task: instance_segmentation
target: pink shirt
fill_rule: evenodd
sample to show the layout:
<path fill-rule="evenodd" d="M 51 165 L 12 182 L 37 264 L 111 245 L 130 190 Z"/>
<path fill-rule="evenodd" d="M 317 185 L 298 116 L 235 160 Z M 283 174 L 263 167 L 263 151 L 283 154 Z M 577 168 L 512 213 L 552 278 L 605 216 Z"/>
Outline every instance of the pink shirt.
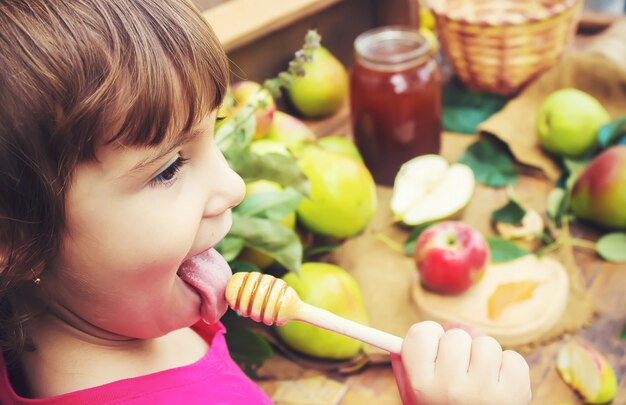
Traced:
<path fill-rule="evenodd" d="M 139 377 L 126 379 L 92 388 L 43 399 L 29 399 L 18 396 L 11 387 L 3 359 L 0 354 L 0 404 L 5 405 L 34 404 L 41 405 L 128 404 L 215 404 L 242 405 L 271 404 L 270 400 L 240 369 L 230 357 L 224 338 L 225 329 L 221 324 L 207 325 L 201 322 L 194 326 L 194 330 L 211 345 L 210 350 L 198 361 L 190 365 L 163 371 Z"/>

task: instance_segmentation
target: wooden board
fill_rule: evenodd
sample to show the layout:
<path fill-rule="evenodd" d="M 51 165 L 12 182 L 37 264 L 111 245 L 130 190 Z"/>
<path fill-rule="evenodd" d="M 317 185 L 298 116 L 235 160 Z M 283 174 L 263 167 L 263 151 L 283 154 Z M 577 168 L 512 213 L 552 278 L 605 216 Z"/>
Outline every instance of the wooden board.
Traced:
<path fill-rule="evenodd" d="M 553 328 L 564 313 L 568 298 L 569 284 L 567 272 L 559 262 L 549 257 L 539 258 L 533 255 L 528 255 L 514 261 L 489 265 L 480 281 L 463 294 L 454 296 L 437 294 L 424 289 L 416 276 L 412 291 L 412 295 L 423 318 L 430 319 L 443 323 L 470 325 L 483 333 L 494 337 L 505 347 L 525 345 L 538 340 Z M 500 315 L 494 319 L 489 316 L 488 303 L 489 298 L 499 285 L 520 281 L 533 281 L 539 283 L 533 292 L 532 297 L 506 306 Z"/>

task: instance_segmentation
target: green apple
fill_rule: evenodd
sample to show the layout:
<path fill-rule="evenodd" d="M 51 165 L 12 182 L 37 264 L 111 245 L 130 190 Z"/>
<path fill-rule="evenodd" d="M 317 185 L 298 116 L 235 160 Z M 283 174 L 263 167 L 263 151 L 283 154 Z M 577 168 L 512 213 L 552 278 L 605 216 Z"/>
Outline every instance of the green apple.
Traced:
<path fill-rule="evenodd" d="M 366 324 L 367 318 L 360 288 L 352 276 L 343 269 L 333 264 L 308 262 L 302 265 L 300 274 L 289 273 L 283 277 L 284 281 L 295 290 L 302 301 L 356 322 Z M 353 357 L 358 354 L 362 347 L 362 343 L 354 339 L 301 322 L 295 321 L 276 327 L 277 333 L 288 346 L 307 355 L 329 359 L 344 359 Z"/>
<path fill-rule="evenodd" d="M 363 163 L 362 157 L 358 149 L 355 144 L 351 140 L 346 137 L 342 136 L 324 136 L 326 137 L 318 138 L 317 145 L 324 149 L 338 153 L 342 153 L 355 159 Z"/>
<path fill-rule="evenodd" d="M 305 227 L 314 233 L 335 238 L 347 238 L 355 235 L 364 229 L 374 216 L 377 206 L 377 197 L 375 184 L 371 174 L 364 164 L 346 155 L 325 150 L 314 146 L 303 149 L 298 158 L 298 163 L 302 171 L 309 178 L 311 198 L 304 198 L 301 202 L 296 211 L 299 220 Z"/>
<path fill-rule="evenodd" d="M 240 81 L 232 85 L 232 97 L 235 103 L 235 114 L 237 109 L 248 104 L 256 105 L 255 119 L 256 117 L 256 130 L 253 139 L 259 139 L 264 137 L 267 133 L 272 123 L 274 114 L 276 110 L 276 105 L 271 95 L 267 89 L 262 88 L 260 84 L 252 81 Z"/>
<path fill-rule="evenodd" d="M 609 148 L 593 159 L 576 180 L 572 190 L 570 208 L 576 217 L 607 228 L 620 229 L 626 229 L 626 144 Z"/>
<path fill-rule="evenodd" d="M 336 112 L 342 105 L 346 99 L 348 90 L 348 75 L 345 67 L 325 48 L 321 46 L 313 51 L 311 62 L 304 64 L 305 76 L 294 77 L 287 91 L 289 99 L 297 111 L 305 117 L 312 118 L 320 118 L 328 116 Z"/>
<path fill-rule="evenodd" d="M 589 94 L 574 88 L 564 88 L 551 93 L 542 103 L 539 110 L 536 123 L 536 131 L 541 145 L 547 151 L 560 156 L 577 157 L 592 149 L 597 143 L 597 133 L 600 127 L 610 121 L 609 114 L 599 101 Z"/>
<path fill-rule="evenodd" d="M 314 142 L 317 138 L 310 128 L 299 119 L 281 111 L 276 111 L 274 115 L 273 121 L 266 135 L 265 139 L 277 141 L 284 144 L 289 150 L 298 150 L 302 145 Z"/>

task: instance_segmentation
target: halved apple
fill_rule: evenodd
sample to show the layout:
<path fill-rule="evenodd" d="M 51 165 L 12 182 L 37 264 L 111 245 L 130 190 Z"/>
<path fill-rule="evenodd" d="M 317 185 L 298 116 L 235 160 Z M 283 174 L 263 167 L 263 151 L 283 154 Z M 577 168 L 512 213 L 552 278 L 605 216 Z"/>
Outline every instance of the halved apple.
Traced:
<path fill-rule="evenodd" d="M 468 166 L 460 163 L 449 164 L 442 156 L 432 154 L 416 157 L 404 163 L 395 178 L 390 206 L 395 218 L 410 226 L 414 226 L 429 222 L 450 218 L 460 212 L 469 202 L 473 194 L 475 183 L 474 174 Z"/>
<path fill-rule="evenodd" d="M 593 348 L 587 345 L 578 343 L 571 342 L 566 344 L 560 349 L 557 360 L 557 369 L 565 382 L 580 393 L 588 404 L 602 404 L 610 402 L 615 396 L 617 392 L 617 383 L 615 373 L 604 356 Z"/>

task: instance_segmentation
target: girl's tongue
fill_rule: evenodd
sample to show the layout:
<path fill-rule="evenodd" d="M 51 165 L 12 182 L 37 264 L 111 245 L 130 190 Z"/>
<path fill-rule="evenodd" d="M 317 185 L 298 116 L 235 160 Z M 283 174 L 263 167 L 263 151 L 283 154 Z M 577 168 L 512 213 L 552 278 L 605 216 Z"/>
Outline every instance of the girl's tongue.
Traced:
<path fill-rule="evenodd" d="M 204 321 L 210 324 L 216 323 L 226 311 L 228 307 L 225 297 L 225 292 L 227 283 L 232 275 L 232 271 L 223 257 L 214 249 L 210 249 L 183 262 L 178 271 L 179 276 L 187 283 L 196 289 L 202 298 L 201 309 L 201 314 Z"/>

